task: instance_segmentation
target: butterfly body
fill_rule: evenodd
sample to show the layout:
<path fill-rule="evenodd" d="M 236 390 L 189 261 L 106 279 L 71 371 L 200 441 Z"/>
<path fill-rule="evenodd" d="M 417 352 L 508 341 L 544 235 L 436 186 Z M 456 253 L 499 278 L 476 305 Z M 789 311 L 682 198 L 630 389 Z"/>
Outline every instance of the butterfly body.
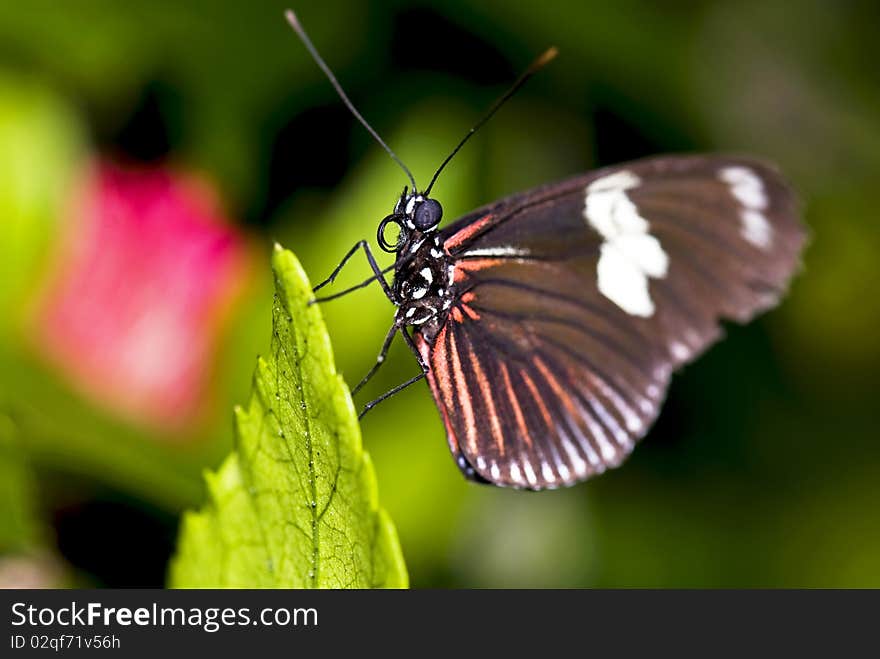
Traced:
<path fill-rule="evenodd" d="M 394 324 L 402 327 L 407 326 L 414 327 L 423 335 L 433 338 L 445 322 L 455 296 L 451 280 L 453 269 L 453 261 L 443 248 L 442 238 L 435 227 L 426 231 L 416 229 L 402 228 L 398 247 L 396 251 L 396 265 L 392 289 L 397 307 Z"/>

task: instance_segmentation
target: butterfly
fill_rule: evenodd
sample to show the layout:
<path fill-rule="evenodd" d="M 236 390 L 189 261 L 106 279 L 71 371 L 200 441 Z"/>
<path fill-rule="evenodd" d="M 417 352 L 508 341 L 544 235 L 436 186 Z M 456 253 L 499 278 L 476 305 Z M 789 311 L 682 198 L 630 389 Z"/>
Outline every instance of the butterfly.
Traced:
<path fill-rule="evenodd" d="M 441 229 L 442 205 L 429 194 L 440 172 L 469 137 L 535 71 L 556 54 L 553 48 L 538 59 L 463 139 L 421 193 L 406 168 L 357 113 L 291 13 L 287 17 L 351 110 L 410 176 L 412 188 L 404 188 L 391 213 L 380 222 L 377 237 L 380 247 L 396 256 L 391 269 L 380 269 L 366 240 L 356 244 L 321 287 L 333 281 L 345 262 L 362 249 L 375 274 L 356 289 L 377 280 L 397 310 L 376 364 L 353 391 L 358 391 L 380 366 L 394 337 L 400 333 L 416 356 L 423 371 L 370 404 L 363 410 L 425 377 L 445 425 L 449 449 L 461 472 L 472 481 L 535 490 L 573 485 L 621 464 L 658 417 L 673 371 L 697 357 L 722 336 L 721 320 L 744 323 L 778 303 L 799 263 L 806 236 L 796 195 L 774 166 L 753 158 L 717 155 L 673 155 L 654 157 L 598 170 L 507 197 L 472 212 Z M 397 226 L 396 239 L 386 237 L 389 225 Z M 354 289 L 320 299 L 330 300 Z M 384 276 L 393 269 L 391 284 Z"/>

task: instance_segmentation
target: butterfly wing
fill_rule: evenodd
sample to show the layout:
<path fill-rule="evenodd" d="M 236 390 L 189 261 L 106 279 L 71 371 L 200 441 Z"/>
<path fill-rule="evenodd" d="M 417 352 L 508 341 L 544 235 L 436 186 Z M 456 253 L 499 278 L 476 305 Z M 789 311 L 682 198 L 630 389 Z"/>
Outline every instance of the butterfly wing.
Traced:
<path fill-rule="evenodd" d="M 415 332 L 422 357 L 430 363 L 429 383 L 445 423 L 451 451 L 467 476 L 501 485 L 536 489 L 571 484 L 620 464 L 657 417 L 673 369 L 696 357 L 721 335 L 720 318 L 744 322 L 777 303 L 798 263 L 805 235 L 793 193 L 772 167 L 750 159 L 686 156 L 654 158 L 596 172 L 508 198 L 470 214 L 441 231 L 446 250 L 454 259 L 455 300 L 446 322 L 431 343 Z"/>

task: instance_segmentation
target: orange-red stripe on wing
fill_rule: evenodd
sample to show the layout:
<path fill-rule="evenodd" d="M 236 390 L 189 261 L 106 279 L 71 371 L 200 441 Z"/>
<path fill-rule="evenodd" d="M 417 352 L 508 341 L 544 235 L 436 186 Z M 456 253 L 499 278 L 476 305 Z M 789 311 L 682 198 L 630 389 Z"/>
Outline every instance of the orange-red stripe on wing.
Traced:
<path fill-rule="evenodd" d="M 503 265 L 507 259 L 485 257 L 487 258 L 460 259 L 456 261 L 453 270 L 452 279 L 453 283 L 460 284 L 465 283 L 471 273 L 478 272 L 493 267 Z"/>
<path fill-rule="evenodd" d="M 446 430 L 448 444 L 453 455 L 457 455 L 460 451 L 458 439 L 450 422 L 447 406 L 444 399 L 451 401 L 451 394 L 448 390 L 448 379 L 446 389 L 438 384 L 436 374 L 443 373 L 448 376 L 448 370 L 446 366 L 445 356 L 442 362 L 442 368 L 438 368 L 438 366 L 431 357 L 431 348 L 421 335 L 417 335 L 416 340 L 419 351 L 425 361 L 431 364 L 431 369 L 427 374 L 427 380 L 440 413 Z M 442 342 L 443 338 L 442 333 L 438 335 L 435 347 L 443 346 L 444 356 L 445 354 L 445 346 Z M 433 355 L 437 356 L 436 348 Z"/>
<path fill-rule="evenodd" d="M 455 265 L 456 273 L 460 270 L 469 272 L 478 271 L 490 267 L 501 265 L 509 261 L 509 259 L 488 257 L 483 257 L 481 258 L 461 259 L 456 261 Z"/>
<path fill-rule="evenodd" d="M 479 320 L 480 316 L 473 308 L 466 304 L 461 304 L 461 308 L 467 316 L 474 320 Z"/>
<path fill-rule="evenodd" d="M 418 347 L 424 361 L 430 365 L 431 370 L 437 374 L 437 384 L 444 404 L 451 409 L 453 403 L 452 398 L 452 389 L 449 374 L 449 369 L 447 355 L 447 328 L 444 324 L 434 340 L 433 351 L 422 338 Z M 425 348 L 422 347 L 423 341 Z"/>
<path fill-rule="evenodd" d="M 580 412 L 573 402 L 568 394 L 544 362 L 537 356 L 532 360 L 535 365 L 542 374 L 558 398 L 562 401 L 569 413 L 575 418 L 579 416 Z"/>
<path fill-rule="evenodd" d="M 542 415 L 549 429 L 552 429 L 555 425 L 552 417 L 544 402 L 542 397 L 536 386 L 531 378 L 525 370 L 520 370 L 520 374 L 540 409 Z"/>
<path fill-rule="evenodd" d="M 530 449 L 532 445 L 532 440 L 528 430 L 524 416 L 512 387 L 511 381 L 507 367 L 504 362 L 500 362 L 505 389 L 513 409 L 515 418 L 523 436 L 524 440 Z"/>
<path fill-rule="evenodd" d="M 600 437 L 607 441 L 606 434 L 599 420 L 593 416 L 593 412 L 582 406 L 580 402 L 573 398 L 570 392 L 566 390 L 543 360 L 536 356 L 533 361 L 566 409 L 573 430 L 577 436 L 576 447 L 592 468 L 602 463 L 602 459 L 597 452 Z M 581 429 L 578 420 L 586 424 L 588 435 Z M 593 446 L 594 441 L 597 446 Z"/>
<path fill-rule="evenodd" d="M 503 432 L 490 385 L 480 364 L 476 351 L 471 350 L 470 355 L 471 366 L 477 381 L 483 397 L 487 404 L 490 424 L 492 428 L 492 433 L 500 456 L 504 456 L 504 451 Z"/>
<path fill-rule="evenodd" d="M 474 456 L 477 452 L 477 442 L 475 417 L 470 393 L 462 370 L 462 366 L 459 355 L 457 343 L 451 334 L 450 349 L 451 363 L 453 374 L 458 392 L 458 402 L 461 408 L 464 418 L 466 435 L 468 443 L 468 447 Z"/>
<path fill-rule="evenodd" d="M 492 220 L 493 216 L 488 214 L 470 224 L 449 237 L 444 243 L 444 247 L 448 253 L 456 249 L 469 240 L 483 229 Z"/>

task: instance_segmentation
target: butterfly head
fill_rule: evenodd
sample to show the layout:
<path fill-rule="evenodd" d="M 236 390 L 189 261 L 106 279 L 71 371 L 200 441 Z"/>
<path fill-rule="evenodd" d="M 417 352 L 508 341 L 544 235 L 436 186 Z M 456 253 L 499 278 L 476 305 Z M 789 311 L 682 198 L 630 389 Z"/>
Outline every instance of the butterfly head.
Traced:
<path fill-rule="evenodd" d="M 427 232 L 436 229 L 442 217 L 442 207 L 439 202 L 424 195 L 416 192 L 408 193 L 406 187 L 395 207 L 394 213 L 401 215 L 404 223 L 409 229 L 413 229 L 423 232 Z"/>
<path fill-rule="evenodd" d="M 413 233 L 429 233 L 436 230 L 442 218 L 442 207 L 439 202 L 417 192 L 409 193 L 405 187 L 403 192 L 395 205 L 393 212 L 380 223 L 377 236 L 380 245 L 385 251 L 394 252 L 401 245 L 405 243 Z M 399 235 L 392 245 L 384 236 L 386 226 L 389 222 L 397 224 L 399 228 Z"/>

